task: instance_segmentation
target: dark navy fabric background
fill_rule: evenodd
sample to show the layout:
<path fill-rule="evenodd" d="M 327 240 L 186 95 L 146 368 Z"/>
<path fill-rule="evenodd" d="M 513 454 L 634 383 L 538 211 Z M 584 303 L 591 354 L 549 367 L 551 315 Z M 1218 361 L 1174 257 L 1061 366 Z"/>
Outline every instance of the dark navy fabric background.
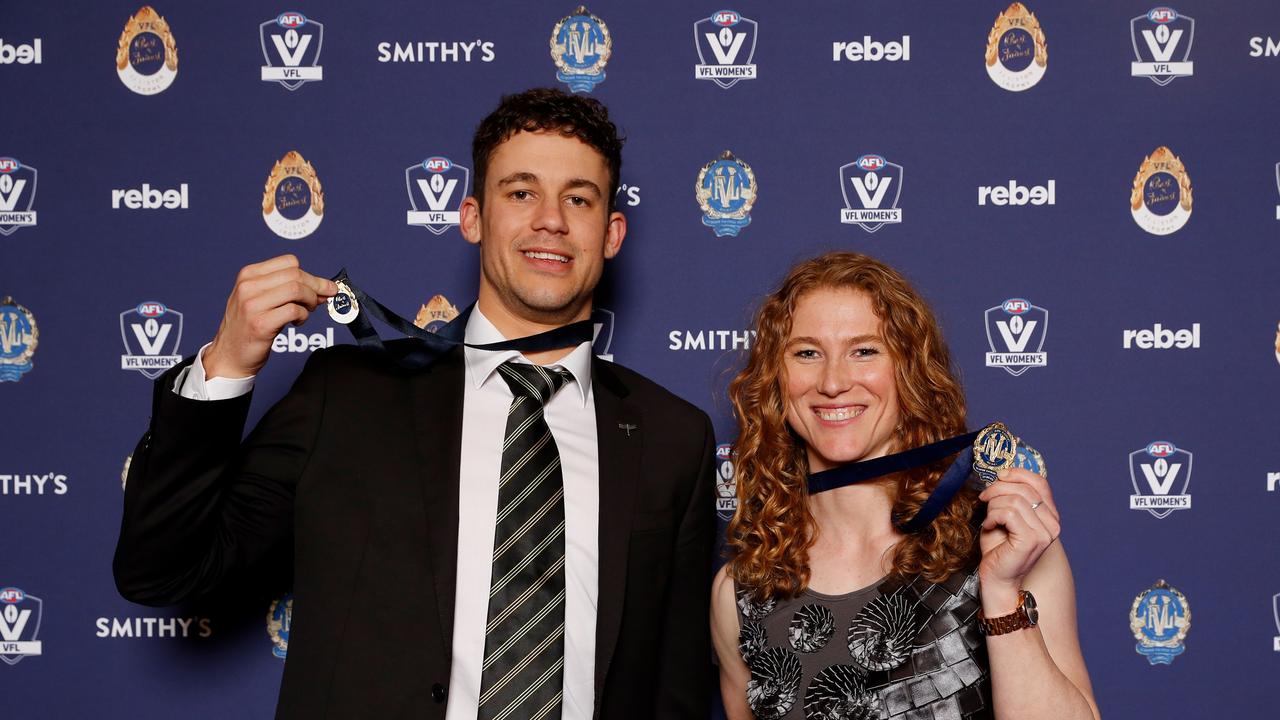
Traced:
<path fill-rule="evenodd" d="M 729 7 L 758 22 L 757 77 L 726 89 L 694 77 L 693 24 L 723 7 L 674 2 L 593 4 L 614 38 L 606 80 L 594 90 L 627 135 L 619 205 L 630 221 L 624 250 L 608 269 L 596 303 L 616 313 L 611 354 L 710 412 L 724 444 L 735 436 L 723 389 L 741 359 L 731 350 L 672 350 L 672 334 L 746 330 L 752 308 L 793 262 L 830 249 L 865 251 L 903 270 L 935 306 L 967 392 L 972 426 L 1001 418 L 1047 457 L 1075 575 L 1081 640 L 1101 709 L 1107 717 L 1270 717 L 1275 715 L 1280 557 L 1274 539 L 1280 492 L 1267 474 L 1280 471 L 1275 435 L 1280 369 L 1272 346 L 1280 313 L 1276 162 L 1280 162 L 1280 57 L 1250 57 L 1250 37 L 1280 38 L 1280 6 L 1268 1 L 1187 2 L 1174 7 L 1195 18 L 1194 73 L 1162 87 L 1131 74 L 1130 19 L 1151 9 L 1141 2 L 1040 0 L 1030 4 L 1048 39 L 1048 69 L 1037 86 L 1008 92 L 987 78 L 982 53 L 1002 1 L 740 3 Z M 132 93 L 117 79 L 113 59 L 117 38 L 137 4 L 109 1 L 0 4 L 0 37 L 7 46 L 42 39 L 41 64 L 0 64 L 0 153 L 38 168 L 37 224 L 0 237 L 0 292 L 32 311 L 40 333 L 32 372 L 0 386 L 0 475 L 66 475 L 66 493 L 0 491 L 0 584 L 42 598 L 41 654 L 0 666 L 0 705 L 15 718 L 271 717 L 282 667 L 266 631 L 266 610 L 278 589 L 249 580 L 198 606 L 153 611 L 118 598 L 109 568 L 120 516 L 122 465 L 148 423 L 151 382 L 121 367 L 121 313 L 152 300 L 184 314 L 179 354 L 191 354 L 212 337 L 238 267 L 287 251 L 324 276 L 344 265 L 364 288 L 408 317 L 436 293 L 462 307 L 476 293 L 477 253 L 453 228 L 439 235 L 406 224 L 405 168 L 437 154 L 469 167 L 471 131 L 505 92 L 558 84 L 547 44 L 553 24 L 574 9 L 570 3 L 425 2 L 167 3 L 156 6 L 175 36 L 180 65 L 173 86 L 153 97 Z M 1168 236 L 1149 235 L 1129 217 L 1129 188 L 1145 156 L 1167 145 L 1185 164 L 1195 192 L 1187 226 Z M 280 239 L 261 220 L 262 190 L 272 165 L 293 149 L 314 165 L 326 197 L 323 225 L 304 240 Z M 262 80 L 258 26 L 287 9 L 324 23 L 323 79 L 292 91 Z M 872 233 L 840 222 L 839 168 L 870 152 L 903 166 L 902 221 Z M 1161 519 L 1130 507 L 1129 453 L 1163 439 L 1193 453 L 1192 506 Z M 718 237 L 702 223 L 693 188 L 700 168 L 727 149 L 751 166 L 759 186 L 751 222 L 737 237 Z M 985 311 L 1011 297 L 1048 309 L 1047 364 L 1016 376 L 986 364 Z M 1162 577 L 1185 595 L 1194 613 L 1184 655 L 1155 667 L 1135 651 L 1128 616 L 1134 598 Z M 379 42 L 493 42 L 492 62 L 378 62 Z M 209 618 L 210 636 L 178 638 L 99 637 L 99 623 L 149 617 Z M 112 191 L 145 184 L 164 190 L 189 185 L 188 209 L 112 209 Z M 832 42 L 899 40 L 910 35 L 909 61 L 832 61 Z M 257 381 L 254 419 L 287 389 L 306 353 L 279 353 Z M 1056 182 L 1055 205 L 978 206 L 978 186 L 1043 185 Z M 1201 348 L 1124 349 L 1123 333 L 1156 325 L 1176 330 L 1200 325 Z M 334 324 L 319 314 L 302 329 L 321 334 Z"/>

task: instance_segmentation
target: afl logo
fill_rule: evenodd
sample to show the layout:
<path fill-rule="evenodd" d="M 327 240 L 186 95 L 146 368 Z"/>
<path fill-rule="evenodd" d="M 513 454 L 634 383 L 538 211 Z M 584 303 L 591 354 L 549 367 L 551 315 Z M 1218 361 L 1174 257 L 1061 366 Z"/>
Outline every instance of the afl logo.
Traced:
<path fill-rule="evenodd" d="M 174 37 L 166 20 L 149 6 L 142 6 L 127 22 L 118 42 L 116 61 L 117 72 L 121 82 L 133 92 L 144 95 L 154 95 L 167 89 L 174 81 L 178 68 L 178 56 Z"/>
<path fill-rule="evenodd" d="M 1147 453 L 1154 457 L 1167 457 L 1173 454 L 1176 449 L 1173 444 L 1165 441 L 1157 441 L 1150 444 L 1147 448 Z"/>
<path fill-rule="evenodd" d="M 301 27 L 306 24 L 307 20 L 305 16 L 300 13 L 294 12 L 286 12 L 279 15 L 277 19 L 277 24 L 281 27 L 288 29 L 295 29 Z"/>
<path fill-rule="evenodd" d="M 1032 306 L 1030 302 L 1024 299 L 1013 298 L 1005 301 L 1003 308 L 1006 313 L 1013 315 L 1020 315 L 1029 311 Z"/>
<path fill-rule="evenodd" d="M 0 159 L 0 173 L 8 174 L 20 169 L 20 163 L 14 158 L 5 157 Z"/>
<path fill-rule="evenodd" d="M 439 157 L 433 157 L 424 161 L 423 167 L 428 171 L 435 173 L 439 173 L 447 171 L 452 167 L 452 163 L 447 158 Z"/>
<path fill-rule="evenodd" d="M 882 156 L 876 155 L 864 155 L 856 161 L 857 167 L 865 171 L 874 171 L 882 169 L 886 166 L 886 161 Z"/>
<path fill-rule="evenodd" d="M 1153 22 L 1164 24 L 1177 19 L 1178 13 L 1170 7 L 1158 7 L 1148 11 L 1147 18 Z"/>
<path fill-rule="evenodd" d="M 730 10 L 723 10 L 717 12 L 711 17 L 711 21 L 717 25 L 724 27 L 731 27 L 738 24 L 742 18 L 736 11 Z"/>
<path fill-rule="evenodd" d="M 166 313 L 166 308 L 162 303 L 156 302 L 145 302 L 139 304 L 137 308 L 137 314 L 144 318 L 157 318 L 162 316 Z"/>

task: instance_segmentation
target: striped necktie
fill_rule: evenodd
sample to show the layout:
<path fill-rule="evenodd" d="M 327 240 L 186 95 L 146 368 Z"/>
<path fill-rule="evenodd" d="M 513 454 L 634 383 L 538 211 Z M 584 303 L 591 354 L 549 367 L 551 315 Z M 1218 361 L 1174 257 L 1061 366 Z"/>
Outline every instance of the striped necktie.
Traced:
<path fill-rule="evenodd" d="M 535 720 L 560 717 L 563 684 L 565 601 L 565 531 L 564 492 L 558 448 L 544 417 L 544 405 L 570 379 L 567 372 L 534 365 L 506 362 L 497 369 L 514 394 L 508 413 L 501 462 L 492 570 L 478 720 Z"/>

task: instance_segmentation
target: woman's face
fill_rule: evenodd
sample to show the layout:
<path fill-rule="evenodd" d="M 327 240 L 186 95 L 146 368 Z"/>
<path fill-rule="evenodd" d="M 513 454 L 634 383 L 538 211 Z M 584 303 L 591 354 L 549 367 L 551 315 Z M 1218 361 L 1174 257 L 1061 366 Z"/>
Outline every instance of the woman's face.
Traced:
<path fill-rule="evenodd" d="M 784 349 L 783 387 L 788 425 L 806 442 L 810 472 L 817 472 L 847 463 L 883 456 L 892 452 L 899 415 L 894 364 L 882 335 L 882 323 L 873 311 L 868 294 L 852 289 L 821 288 L 801 295 L 793 315 L 791 331 Z"/>

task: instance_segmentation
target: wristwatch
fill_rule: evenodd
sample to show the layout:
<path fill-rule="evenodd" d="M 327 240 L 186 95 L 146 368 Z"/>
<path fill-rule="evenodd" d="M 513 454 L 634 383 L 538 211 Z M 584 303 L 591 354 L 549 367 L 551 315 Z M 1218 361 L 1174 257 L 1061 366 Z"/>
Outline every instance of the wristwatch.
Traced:
<path fill-rule="evenodd" d="M 1038 622 L 1038 609 L 1033 595 L 1029 591 L 1021 590 L 1019 596 L 1019 602 L 1013 613 L 995 618 L 985 618 L 980 610 L 978 616 L 980 629 L 986 635 L 992 636 L 1005 634 L 1011 632 L 1036 626 Z"/>

